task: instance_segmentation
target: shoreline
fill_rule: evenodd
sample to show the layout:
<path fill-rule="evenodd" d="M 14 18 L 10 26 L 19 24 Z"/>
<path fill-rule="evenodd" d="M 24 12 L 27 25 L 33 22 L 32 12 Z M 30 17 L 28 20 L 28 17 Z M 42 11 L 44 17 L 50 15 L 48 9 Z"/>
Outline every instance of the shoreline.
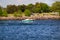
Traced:
<path fill-rule="evenodd" d="M 60 16 L 46 16 L 36 17 L 32 16 L 34 17 L 0 17 L 0 20 L 21 20 L 28 19 L 39 20 L 45 20 L 46 18 L 46 20 L 50 19 L 54 20 L 52 19 L 60 19 Z"/>

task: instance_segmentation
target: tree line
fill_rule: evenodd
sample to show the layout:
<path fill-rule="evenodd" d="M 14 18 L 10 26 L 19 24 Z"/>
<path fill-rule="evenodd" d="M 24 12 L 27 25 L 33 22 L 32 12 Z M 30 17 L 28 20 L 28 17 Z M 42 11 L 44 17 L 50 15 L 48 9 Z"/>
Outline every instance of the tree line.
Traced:
<path fill-rule="evenodd" d="M 33 13 L 41 13 L 45 12 L 43 13 L 48 12 L 59 12 L 60 14 L 60 2 L 56 2 L 51 5 L 53 6 L 49 6 L 45 3 L 39 3 L 37 2 L 36 4 L 32 4 L 24 5 L 25 4 L 21 5 L 17 5 L 19 6 L 13 5 L 7 5 L 7 7 L 6 8 L 2 8 L 0 5 L 0 16 L 7 16 L 7 14 L 14 14 L 16 16 L 21 16 L 21 15 L 23 11 L 25 15 L 28 16 L 29 16 Z"/>

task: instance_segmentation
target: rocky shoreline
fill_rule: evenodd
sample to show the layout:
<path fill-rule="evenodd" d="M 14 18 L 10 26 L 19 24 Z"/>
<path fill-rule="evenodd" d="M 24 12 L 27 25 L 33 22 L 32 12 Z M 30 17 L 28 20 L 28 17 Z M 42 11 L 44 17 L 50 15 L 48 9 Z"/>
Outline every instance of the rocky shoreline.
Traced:
<path fill-rule="evenodd" d="M 37 20 L 41 20 L 44 19 L 42 20 L 47 19 L 60 19 L 60 16 L 44 16 L 38 17 L 32 16 L 34 17 L 0 17 L 0 20 L 19 20 L 30 19 Z"/>

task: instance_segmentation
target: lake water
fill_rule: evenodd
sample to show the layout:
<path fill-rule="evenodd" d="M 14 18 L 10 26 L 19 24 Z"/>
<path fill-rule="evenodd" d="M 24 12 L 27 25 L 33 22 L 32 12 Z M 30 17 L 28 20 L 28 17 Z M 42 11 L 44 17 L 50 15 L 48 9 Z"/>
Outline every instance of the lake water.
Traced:
<path fill-rule="evenodd" d="M 21 23 L 21 20 L 0 20 L 0 40 L 60 40 L 60 20 L 35 20 L 33 23 L 29 24 L 25 24 Z"/>

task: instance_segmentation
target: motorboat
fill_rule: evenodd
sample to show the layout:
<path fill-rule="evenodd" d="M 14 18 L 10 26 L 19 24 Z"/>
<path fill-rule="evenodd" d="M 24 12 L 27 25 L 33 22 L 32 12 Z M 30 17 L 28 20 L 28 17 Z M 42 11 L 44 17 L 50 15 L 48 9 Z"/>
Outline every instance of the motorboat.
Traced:
<path fill-rule="evenodd" d="M 33 19 L 26 19 L 21 21 L 23 22 L 21 23 L 30 23 L 28 24 L 33 23 Z"/>

